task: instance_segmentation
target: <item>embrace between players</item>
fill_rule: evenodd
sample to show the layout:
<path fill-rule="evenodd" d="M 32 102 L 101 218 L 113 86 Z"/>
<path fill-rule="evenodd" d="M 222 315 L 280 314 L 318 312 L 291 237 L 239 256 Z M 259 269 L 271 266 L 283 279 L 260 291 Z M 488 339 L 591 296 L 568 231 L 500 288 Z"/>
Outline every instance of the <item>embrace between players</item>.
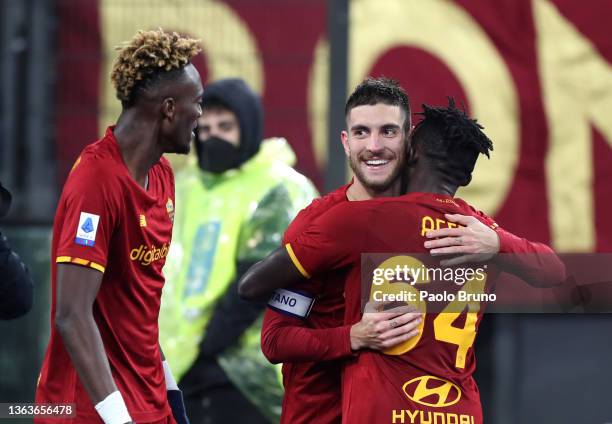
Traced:
<path fill-rule="evenodd" d="M 408 97 L 393 80 L 367 78 L 349 97 L 345 108 L 346 130 L 341 133 L 344 148 L 355 176 L 351 183 L 315 201 L 298 215 L 285 233 L 282 246 L 248 271 L 239 283 L 240 295 L 250 299 L 266 296 L 275 289 L 265 316 L 262 337 L 262 350 L 272 362 L 283 362 L 284 394 L 282 423 L 418 423 L 477 424 L 483 422 L 479 393 L 472 375 L 475 368 L 473 345 L 484 309 L 472 304 L 452 313 L 425 313 L 421 310 L 397 308 L 382 312 L 362 311 L 362 253 L 403 253 L 464 254 L 448 263 L 488 258 L 497 253 L 531 253 L 530 258 L 517 256 L 512 266 L 512 272 L 531 277 L 541 285 L 554 284 L 563 280 L 564 267 L 549 247 L 517 237 L 499 228 L 493 220 L 453 195 L 459 187 L 468 185 L 479 154 L 489 155 L 492 145 L 480 126 L 450 101 L 447 107 L 423 107 L 422 118 L 412 130 Z M 478 291 L 489 292 L 503 264 L 488 267 L 487 277 Z M 422 225 L 428 218 L 447 228 L 429 231 Z M 401 195 L 402 177 L 406 179 L 406 194 Z"/>
<path fill-rule="evenodd" d="M 493 146 L 477 124 L 451 104 L 446 108 L 424 108 L 423 119 L 411 133 L 411 115 L 406 94 L 395 82 L 385 79 L 366 79 L 350 97 L 346 107 L 347 128 L 341 138 L 355 176 L 351 183 L 317 200 L 299 213 L 284 235 L 283 246 L 253 268 L 242 278 L 241 294 L 248 298 L 266 296 L 282 286 L 303 293 L 304 301 L 317 297 L 310 313 L 295 319 L 271 310 L 266 313 L 262 337 L 263 352 L 273 362 L 284 362 L 283 423 L 370 423 L 411 422 L 482 423 L 478 391 L 471 376 L 474 368 L 473 343 L 482 312 L 467 314 L 465 325 L 444 321 L 443 314 L 422 314 L 414 311 L 360 312 L 359 253 L 388 251 L 477 254 L 530 252 L 542 256 L 538 270 L 542 281 L 557 281 L 564 270 L 548 247 L 510 235 L 460 199 L 451 200 L 458 186 L 468 185 L 478 154 L 488 154 Z M 36 393 L 36 403 L 75 403 L 76 416 L 62 420 L 37 417 L 35 423 L 188 423 L 180 392 L 160 349 L 157 323 L 164 278 L 162 270 L 171 240 L 174 214 L 174 177 L 163 153 L 188 153 L 201 107 L 203 90 L 199 75 L 190 60 L 200 51 L 195 40 L 160 31 L 141 31 L 121 48 L 111 76 L 123 108 L 116 125 L 108 128 L 104 138 L 84 148 L 66 182 L 58 206 L 53 229 L 51 334 Z M 433 216 L 456 227 L 420 233 L 421 216 Z M 444 392 L 454 394 L 451 406 L 441 401 Z M 415 387 L 410 398 L 406 393 L 410 381 Z M 380 351 L 399 347 L 392 356 Z"/>

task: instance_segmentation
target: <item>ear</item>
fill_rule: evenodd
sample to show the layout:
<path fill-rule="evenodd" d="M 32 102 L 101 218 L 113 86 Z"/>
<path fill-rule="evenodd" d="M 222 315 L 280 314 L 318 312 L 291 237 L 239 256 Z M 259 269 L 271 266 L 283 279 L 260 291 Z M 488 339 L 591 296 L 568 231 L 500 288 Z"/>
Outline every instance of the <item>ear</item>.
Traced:
<path fill-rule="evenodd" d="M 344 129 L 341 133 L 341 140 L 344 148 L 345 154 L 348 157 L 350 157 L 350 148 L 348 142 L 348 132 L 345 130 Z"/>
<path fill-rule="evenodd" d="M 176 103 L 174 98 L 170 97 L 169 98 L 165 98 L 162 102 L 162 115 L 166 118 L 170 120 L 172 120 L 174 117 L 176 110 Z"/>

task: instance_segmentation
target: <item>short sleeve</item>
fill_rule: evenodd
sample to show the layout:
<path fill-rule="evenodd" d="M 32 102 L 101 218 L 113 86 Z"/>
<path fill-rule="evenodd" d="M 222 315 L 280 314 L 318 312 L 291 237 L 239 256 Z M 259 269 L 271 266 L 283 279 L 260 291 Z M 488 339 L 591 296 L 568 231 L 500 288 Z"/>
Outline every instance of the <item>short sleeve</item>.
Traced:
<path fill-rule="evenodd" d="M 55 259 L 57 263 L 74 263 L 80 265 L 89 266 L 104 273 L 107 264 L 109 244 L 118 220 L 118 194 L 120 187 L 111 185 L 115 179 L 110 175 L 80 166 L 68 178 L 59 204 L 55 222 L 56 230 L 55 237 L 58 238 Z"/>
<path fill-rule="evenodd" d="M 303 231 L 286 240 L 285 247 L 295 266 L 305 277 L 309 278 L 314 275 L 346 267 L 359 262 L 363 241 L 362 232 L 358 231 L 362 226 L 362 215 L 351 210 L 352 205 L 345 203 L 336 206 L 317 218 Z"/>

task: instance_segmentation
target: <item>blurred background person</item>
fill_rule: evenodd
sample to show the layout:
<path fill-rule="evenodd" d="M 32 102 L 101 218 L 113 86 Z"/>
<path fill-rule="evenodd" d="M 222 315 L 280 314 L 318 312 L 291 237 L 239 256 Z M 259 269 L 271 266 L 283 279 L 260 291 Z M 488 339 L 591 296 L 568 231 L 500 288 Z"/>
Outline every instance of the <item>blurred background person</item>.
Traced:
<path fill-rule="evenodd" d="M 176 177 L 177 206 L 171 251 L 166 268 L 167 285 L 164 290 L 160 320 L 160 335 L 165 354 L 180 378 L 179 385 L 184 393 L 188 414 L 193 423 L 262 423 L 278 421 L 282 391 L 275 367 L 267 363 L 261 352 L 259 341 L 264 304 L 253 305 L 243 301 L 237 296 L 237 282 L 247 269 L 280 245 L 283 232 L 296 214 L 318 194 L 312 183 L 291 167 L 295 162 L 295 155 L 285 139 L 277 138 L 263 140 L 263 110 L 259 97 L 242 79 L 223 79 L 204 87 L 203 114 L 198 121 L 196 148 L 198 162 L 186 166 Z"/>
<path fill-rule="evenodd" d="M 17 318 L 24 315 L 31 309 L 33 301 L 33 283 L 28 270 L 19 257 L 11 248 L 7 239 L 0 231 L 0 319 L 7 320 Z M 9 191 L 0 184 L 0 218 L 5 216 L 10 208 L 12 197 Z"/>

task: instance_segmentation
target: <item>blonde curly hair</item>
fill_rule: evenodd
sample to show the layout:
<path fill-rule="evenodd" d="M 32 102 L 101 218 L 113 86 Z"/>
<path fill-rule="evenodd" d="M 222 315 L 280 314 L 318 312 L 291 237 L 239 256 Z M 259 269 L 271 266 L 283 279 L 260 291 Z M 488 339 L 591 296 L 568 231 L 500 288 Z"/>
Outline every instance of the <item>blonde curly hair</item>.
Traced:
<path fill-rule="evenodd" d="M 191 59 L 201 51 L 198 40 L 184 37 L 175 32 L 167 33 L 160 29 L 148 31 L 140 30 L 133 39 L 116 48 L 119 52 L 118 56 L 113 65 L 111 76 L 111 80 L 116 90 L 117 97 L 124 106 L 132 104 L 134 97 L 134 93 L 161 74 L 166 74 L 181 69 L 189 63 Z"/>

